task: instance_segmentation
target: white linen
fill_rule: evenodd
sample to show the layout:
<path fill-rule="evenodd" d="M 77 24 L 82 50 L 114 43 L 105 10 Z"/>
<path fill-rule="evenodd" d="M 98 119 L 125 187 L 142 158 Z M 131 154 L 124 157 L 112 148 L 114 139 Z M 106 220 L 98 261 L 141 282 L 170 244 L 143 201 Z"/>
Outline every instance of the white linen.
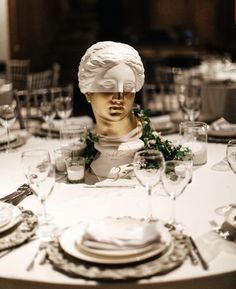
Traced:
<path fill-rule="evenodd" d="M 201 253 L 209 263 L 210 269 L 204 272 L 200 266 L 192 266 L 189 259 L 179 268 L 167 274 L 154 277 L 136 282 L 115 282 L 107 283 L 105 287 L 111 289 L 142 289 L 146 288 L 153 289 L 161 286 L 181 289 L 188 284 L 188 288 L 221 288 L 222 282 L 227 283 L 227 289 L 235 289 L 236 259 L 236 244 L 219 238 L 209 225 L 209 221 L 213 219 L 219 223 L 223 222 L 223 218 L 214 212 L 217 207 L 235 202 L 235 196 L 236 180 L 235 175 L 226 164 L 223 170 L 215 169 L 215 165 L 224 159 L 226 146 L 222 144 L 208 143 L 208 160 L 206 165 L 194 167 L 192 183 L 188 185 L 184 192 L 177 200 L 177 220 L 183 223 L 196 241 Z M 56 224 L 61 228 L 82 221 L 93 221 L 110 216 L 116 217 L 131 216 L 137 218 L 142 218 L 146 216 L 147 208 L 147 196 L 143 187 L 137 185 L 135 189 L 119 188 L 98 188 L 94 189 L 88 188 L 83 184 L 67 184 L 62 181 L 56 183 L 54 190 L 47 200 L 47 208 Z M 15 289 L 24 288 L 39 288 L 43 287 L 35 282 L 44 282 L 44 288 L 52 289 L 57 288 L 87 288 L 104 289 L 104 284 L 91 280 L 86 280 L 82 278 L 73 278 L 56 271 L 48 264 L 40 266 L 37 261 L 33 271 L 27 273 L 25 269 L 31 260 L 38 246 L 38 240 L 21 246 L 0 259 L 0 280 L 1 288 Z M 4 196 L 14 191 L 26 181 L 21 167 L 20 158 L 21 152 L 27 149 L 39 147 L 48 149 L 52 155 L 55 148 L 60 146 L 59 140 L 48 140 L 34 137 L 30 137 L 25 145 L 10 154 L 0 153 L 0 196 Z M 169 198 L 163 194 L 163 190 L 160 184 L 154 191 L 152 198 L 153 216 L 167 221 L 170 217 L 171 203 Z M 38 203 L 37 198 L 33 195 L 26 198 L 20 205 L 38 212 Z M 175 140 L 176 135 L 167 137 Z M 18 269 L 13 270 L 13 266 Z"/>
<path fill-rule="evenodd" d="M 128 218 L 118 219 L 107 218 L 97 222 L 90 223 L 85 230 L 82 239 L 82 244 L 88 247 L 107 250 L 117 250 L 138 249 L 153 243 L 160 243 L 164 241 L 161 234 L 164 228 L 159 222 L 148 222 L 132 219 L 126 219 Z"/>

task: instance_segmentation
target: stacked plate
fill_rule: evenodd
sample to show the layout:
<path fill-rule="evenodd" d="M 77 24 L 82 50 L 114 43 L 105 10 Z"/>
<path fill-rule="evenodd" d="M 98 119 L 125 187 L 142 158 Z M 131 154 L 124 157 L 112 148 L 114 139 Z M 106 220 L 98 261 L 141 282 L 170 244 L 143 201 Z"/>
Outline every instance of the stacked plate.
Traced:
<path fill-rule="evenodd" d="M 217 120 L 210 125 L 208 131 L 208 137 L 209 141 L 212 141 L 226 143 L 230 140 L 228 139 L 236 138 L 236 124 L 234 124 L 230 123 L 223 118 L 221 118 Z"/>
<path fill-rule="evenodd" d="M 155 117 L 150 117 L 151 124 L 153 129 L 157 131 L 162 133 L 162 135 L 164 134 L 168 134 L 176 132 L 176 128 L 175 124 L 171 121 L 171 119 L 169 115 L 165 115 L 161 116 Z"/>
<path fill-rule="evenodd" d="M 118 219 L 113 218 L 109 218 L 91 223 L 81 223 L 69 228 L 62 233 L 59 242 L 62 249 L 68 254 L 81 260 L 101 264 L 106 264 L 117 265 L 138 262 L 155 257 L 161 256 L 171 247 L 171 236 L 160 221 L 151 223 L 150 223 L 127 217 Z"/>
<path fill-rule="evenodd" d="M 20 222 L 22 218 L 22 214 L 19 208 L 10 204 L 5 203 L 1 202 L 0 205 L 0 233 L 4 232 L 10 229 L 15 226 Z"/>

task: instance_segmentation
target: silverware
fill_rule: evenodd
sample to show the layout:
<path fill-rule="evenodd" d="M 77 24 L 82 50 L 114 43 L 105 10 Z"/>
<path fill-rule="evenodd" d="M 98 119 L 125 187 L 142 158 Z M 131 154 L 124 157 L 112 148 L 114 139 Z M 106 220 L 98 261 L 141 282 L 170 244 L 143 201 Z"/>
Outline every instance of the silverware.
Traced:
<path fill-rule="evenodd" d="M 198 258 L 204 270 L 208 270 L 209 269 L 209 265 L 208 264 L 203 257 L 197 246 L 195 242 L 191 236 L 188 236 L 189 239 L 192 246 L 193 250 Z"/>
<path fill-rule="evenodd" d="M 189 251 L 188 255 L 193 266 L 194 264 L 194 266 L 198 265 L 199 262 L 197 258 L 194 253 L 193 248 L 192 250 L 192 245 L 190 239 L 188 239 L 188 243 Z"/>
<path fill-rule="evenodd" d="M 41 242 L 38 247 L 30 262 L 26 268 L 26 271 L 32 271 L 33 269 L 37 258 L 41 252 L 42 251 L 45 249 L 45 243 Z M 43 258 L 40 262 L 40 264 L 42 263 L 43 265 L 43 260 L 42 262 Z"/>
<path fill-rule="evenodd" d="M 24 184 L 18 188 L 17 191 L 10 194 L 0 199 L 0 201 L 1 201 L 13 204 L 13 205 L 17 205 L 24 199 L 28 196 L 33 194 L 34 192 L 30 187 L 28 184 Z"/>

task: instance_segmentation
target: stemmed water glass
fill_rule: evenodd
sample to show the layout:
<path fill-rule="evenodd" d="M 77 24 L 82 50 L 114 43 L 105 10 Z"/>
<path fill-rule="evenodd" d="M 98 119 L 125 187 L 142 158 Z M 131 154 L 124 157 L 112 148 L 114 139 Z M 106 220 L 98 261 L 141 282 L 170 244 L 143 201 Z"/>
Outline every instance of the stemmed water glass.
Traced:
<path fill-rule="evenodd" d="M 182 86 L 182 92 L 179 93 L 179 100 L 180 106 L 182 110 L 186 115 L 186 120 L 193 121 L 197 120 L 200 114 L 201 106 L 201 96 L 202 88 L 201 83 L 197 82 L 195 84 L 194 80 L 193 82 L 183 85 Z"/>
<path fill-rule="evenodd" d="M 7 154 L 11 150 L 10 143 L 10 128 L 14 123 L 16 119 L 16 104 L 14 101 L 10 104 L 8 104 L 0 105 L 0 123 L 5 129 L 6 127 L 7 135 L 7 145 L 6 150 Z"/>
<path fill-rule="evenodd" d="M 66 124 L 67 119 L 69 118 L 72 112 L 72 98 L 70 95 L 68 90 L 66 89 L 61 89 L 58 91 L 58 95 L 55 99 L 55 107 L 57 115 L 63 120 L 63 124 L 62 125 Z"/>
<path fill-rule="evenodd" d="M 55 105 L 53 100 L 51 97 L 51 93 L 45 90 L 45 91 L 43 94 L 43 98 L 40 104 L 40 109 L 42 117 L 47 124 L 48 126 L 48 137 L 51 138 L 52 136 L 53 121 L 56 115 Z"/>
<path fill-rule="evenodd" d="M 161 173 L 164 167 L 164 158 L 161 152 L 157 150 L 143 150 L 135 153 L 133 164 L 134 166 L 134 172 L 136 177 L 141 184 L 143 186 L 144 186 L 148 196 L 148 206 L 147 221 L 151 221 L 155 219 L 154 218 L 152 214 L 152 203 L 151 205 L 152 199 L 152 188 L 159 183 L 161 177 Z"/>
<path fill-rule="evenodd" d="M 179 195 L 183 193 L 183 192 L 190 180 L 191 176 L 191 167 L 184 161 L 176 160 L 172 160 L 170 161 L 166 161 L 164 170 L 162 172 L 161 177 L 162 181 L 165 191 L 172 201 L 172 216 L 170 222 L 169 220 L 169 224 L 173 225 L 176 228 L 180 228 L 181 230 L 181 224 L 176 221 L 176 200 Z"/>
<path fill-rule="evenodd" d="M 227 161 L 232 171 L 236 174 L 236 139 L 233 139 L 228 141 L 226 151 L 226 155 Z"/>
<path fill-rule="evenodd" d="M 29 185 L 33 190 L 37 197 L 40 202 L 41 211 L 38 215 L 39 220 L 39 224 L 38 235 L 42 238 L 46 239 L 50 237 L 51 231 L 52 230 L 46 210 L 46 200 L 49 195 L 52 191 L 54 187 L 55 179 L 54 169 L 50 159 L 50 155 L 48 151 L 43 149 L 34 149 L 23 152 L 21 156 L 21 160 L 23 168 L 23 171 L 27 179 Z"/>
<path fill-rule="evenodd" d="M 232 139 L 228 141 L 226 148 L 226 158 L 230 168 L 236 175 L 236 139 Z M 215 212 L 220 215 L 225 215 L 234 207 L 236 207 L 236 204 L 230 204 L 228 205 L 222 206 L 216 209 Z"/>

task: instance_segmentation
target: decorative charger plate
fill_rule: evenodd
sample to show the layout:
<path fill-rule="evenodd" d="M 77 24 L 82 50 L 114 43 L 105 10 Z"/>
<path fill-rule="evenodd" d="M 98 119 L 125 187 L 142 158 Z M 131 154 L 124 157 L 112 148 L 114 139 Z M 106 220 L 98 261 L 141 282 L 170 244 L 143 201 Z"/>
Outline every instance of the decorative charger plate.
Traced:
<path fill-rule="evenodd" d="M 152 257 L 162 253 L 170 247 L 171 243 L 171 237 L 168 231 L 165 232 L 165 238 L 166 242 L 164 243 L 153 244 L 140 249 L 130 250 L 98 250 L 92 249 L 82 244 L 81 240 L 84 232 L 85 227 L 80 225 L 76 225 L 65 230 L 60 237 L 59 242 L 61 247 L 65 252 L 73 257 L 86 261 L 95 263 L 104 264 L 125 264 L 129 263 L 138 262 Z"/>
<path fill-rule="evenodd" d="M 8 140 L 7 139 L 7 134 L 5 133 L 1 134 L 0 135 L 0 145 L 4 145 L 7 144 Z M 16 140 L 17 139 L 17 135 L 13 134 L 10 134 L 9 139 L 10 142 L 12 142 Z"/>
<path fill-rule="evenodd" d="M 10 148 L 13 149 L 14 149 L 23 145 L 26 143 L 26 138 L 22 136 L 17 135 L 16 139 L 14 141 L 10 142 Z M 0 145 L 0 151 L 5 151 L 7 148 L 7 143 L 2 144 L 1 142 Z"/>
<path fill-rule="evenodd" d="M 35 234 L 37 226 L 37 218 L 33 213 L 32 211 L 28 210 L 23 210 L 22 213 L 22 218 L 21 222 L 17 224 L 8 230 L 1 233 L 0 236 L 0 251 L 19 246 L 20 245 L 27 241 Z"/>
<path fill-rule="evenodd" d="M 140 262 L 136 262 L 129 264 L 116 265 L 110 264 L 98 264 L 81 260 L 72 256 L 64 251 L 61 247 L 58 238 L 48 243 L 46 248 L 49 261 L 51 262 L 55 269 L 74 277 L 83 277 L 91 279 L 104 280 L 115 280 L 138 279 L 158 274 L 164 274 L 180 266 L 184 261 L 188 255 L 189 250 L 186 236 L 179 232 L 174 230 L 170 231 L 171 237 L 171 245 L 163 253 L 144 260 Z"/>

